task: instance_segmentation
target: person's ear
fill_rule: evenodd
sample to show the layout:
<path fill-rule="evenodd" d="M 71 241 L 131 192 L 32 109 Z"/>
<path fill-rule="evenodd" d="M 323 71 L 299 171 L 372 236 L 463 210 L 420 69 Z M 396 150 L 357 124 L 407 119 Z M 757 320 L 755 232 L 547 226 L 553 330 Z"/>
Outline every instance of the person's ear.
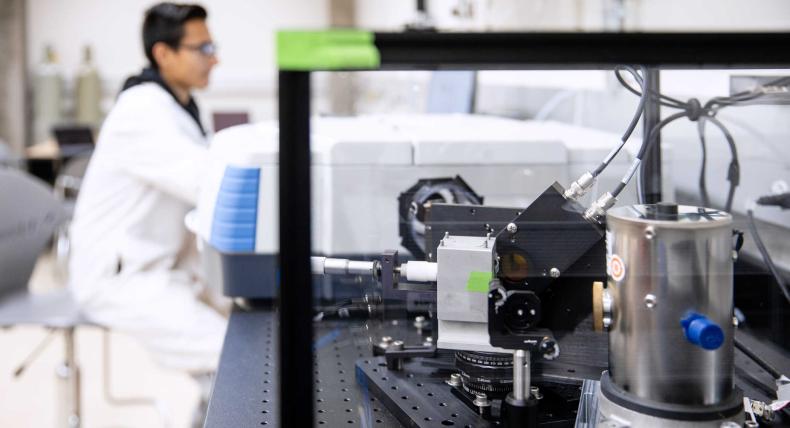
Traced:
<path fill-rule="evenodd" d="M 166 67 L 169 62 L 171 61 L 174 54 L 174 50 L 164 42 L 158 42 L 153 45 L 152 50 L 152 54 L 159 68 Z"/>

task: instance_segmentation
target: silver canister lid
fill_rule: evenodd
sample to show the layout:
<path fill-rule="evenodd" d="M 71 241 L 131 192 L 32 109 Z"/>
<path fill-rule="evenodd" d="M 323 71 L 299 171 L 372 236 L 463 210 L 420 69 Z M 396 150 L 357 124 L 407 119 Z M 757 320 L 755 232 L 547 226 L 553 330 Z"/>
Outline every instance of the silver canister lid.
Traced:
<path fill-rule="evenodd" d="M 687 227 L 692 228 L 720 227 L 732 223 L 732 217 L 726 212 L 709 208 L 662 202 L 657 204 L 633 205 L 614 208 L 607 211 L 607 220 L 618 220 L 636 223 L 670 225 L 681 228 Z"/>

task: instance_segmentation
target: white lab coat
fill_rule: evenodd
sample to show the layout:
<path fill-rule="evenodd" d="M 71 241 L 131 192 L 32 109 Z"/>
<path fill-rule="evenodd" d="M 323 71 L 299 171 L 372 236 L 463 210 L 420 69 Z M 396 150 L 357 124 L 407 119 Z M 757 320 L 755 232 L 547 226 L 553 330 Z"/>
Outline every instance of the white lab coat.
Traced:
<path fill-rule="evenodd" d="M 80 190 L 71 227 L 70 287 L 88 318 L 97 323 L 136 336 L 163 365 L 194 372 L 212 371 L 216 365 L 226 325 L 225 319 L 195 297 L 200 285 L 193 236 L 184 227 L 184 216 L 197 202 L 199 178 L 208 160 L 207 142 L 196 123 L 169 93 L 155 83 L 143 83 L 122 92 L 104 124 Z"/>

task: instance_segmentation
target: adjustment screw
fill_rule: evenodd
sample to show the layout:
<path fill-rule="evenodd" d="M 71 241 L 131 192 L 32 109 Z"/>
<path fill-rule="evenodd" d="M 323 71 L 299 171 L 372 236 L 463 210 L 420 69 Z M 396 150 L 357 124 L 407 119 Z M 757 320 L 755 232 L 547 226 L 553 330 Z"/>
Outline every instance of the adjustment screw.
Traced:
<path fill-rule="evenodd" d="M 548 337 L 544 337 L 539 346 L 539 350 L 545 359 L 552 360 L 559 356 L 559 348 L 557 345 L 556 341 Z"/>
<path fill-rule="evenodd" d="M 462 384 L 461 376 L 457 373 L 453 373 L 450 377 L 446 382 L 449 385 L 453 387 L 460 387 Z"/>
<path fill-rule="evenodd" d="M 490 406 L 490 403 L 485 394 L 475 394 L 476 397 L 473 402 L 474 405 L 480 407 L 486 407 Z"/>
<path fill-rule="evenodd" d="M 385 350 L 389 348 L 393 341 L 392 337 L 388 336 L 383 336 L 377 346 L 383 350 Z"/>
<path fill-rule="evenodd" d="M 644 298 L 644 302 L 646 307 L 650 309 L 654 308 L 657 304 L 657 299 L 655 295 L 651 294 L 647 294 Z"/>
<path fill-rule="evenodd" d="M 540 346 L 540 350 L 544 353 L 549 353 L 553 350 L 555 346 L 555 342 L 553 340 L 549 339 L 545 339 L 541 342 Z"/>

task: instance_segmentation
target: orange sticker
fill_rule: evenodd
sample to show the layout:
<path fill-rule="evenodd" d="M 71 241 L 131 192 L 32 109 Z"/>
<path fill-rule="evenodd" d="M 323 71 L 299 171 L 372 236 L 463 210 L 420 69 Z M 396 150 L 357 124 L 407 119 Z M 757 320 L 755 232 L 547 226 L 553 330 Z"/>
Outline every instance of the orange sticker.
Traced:
<path fill-rule="evenodd" d="M 625 271 L 626 271 L 624 263 L 621 258 L 617 255 L 612 255 L 612 256 L 609 262 L 609 271 L 613 279 L 618 282 L 622 280 L 625 276 Z"/>

